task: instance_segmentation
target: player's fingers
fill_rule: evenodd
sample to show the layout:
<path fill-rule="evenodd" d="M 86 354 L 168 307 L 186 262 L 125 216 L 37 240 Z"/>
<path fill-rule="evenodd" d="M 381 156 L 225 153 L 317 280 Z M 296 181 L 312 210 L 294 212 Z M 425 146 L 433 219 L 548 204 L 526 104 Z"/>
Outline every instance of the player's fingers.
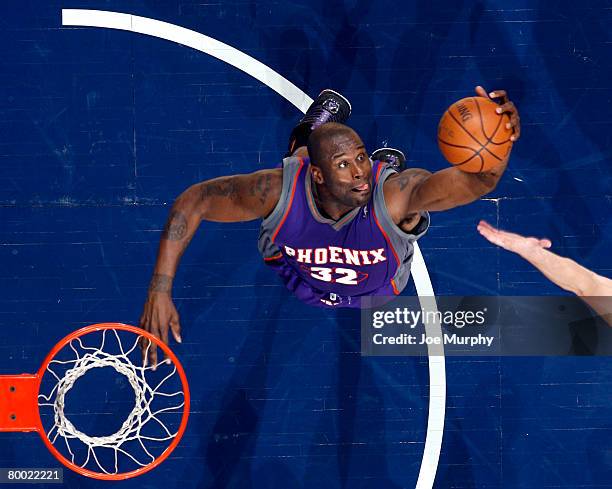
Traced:
<path fill-rule="evenodd" d="M 498 246 L 505 248 L 508 246 L 507 239 L 504 232 L 498 230 L 487 224 L 487 227 L 479 227 L 479 231 L 482 236 L 492 243 Z"/>
<path fill-rule="evenodd" d="M 519 116 L 515 113 L 513 113 L 510 117 L 510 121 L 505 124 L 505 127 L 508 129 L 520 126 L 520 120 Z"/>
<path fill-rule="evenodd" d="M 545 239 L 540 239 L 539 242 L 540 246 L 544 247 L 545 248 L 549 248 L 552 246 L 552 242 L 548 239 L 544 238 Z"/>
<path fill-rule="evenodd" d="M 481 220 L 478 225 L 479 230 L 481 228 L 485 230 L 491 231 L 495 231 L 496 229 L 487 222 L 483 220 Z"/>
<path fill-rule="evenodd" d="M 150 320 L 149 315 L 147 310 L 145 309 L 140 319 L 139 325 L 144 331 L 149 331 L 150 327 Z M 140 336 L 138 340 L 138 344 L 141 351 L 143 365 L 147 364 L 146 363 L 146 357 L 147 353 L 146 349 L 147 345 L 145 336 Z"/>
<path fill-rule="evenodd" d="M 143 338 L 141 335 L 138 340 L 138 345 L 140 349 L 144 360 L 144 349 Z M 145 326 L 144 316 L 143 314 L 139 322 L 139 326 L 143 329 L 145 329 L 144 324 Z"/>
<path fill-rule="evenodd" d="M 504 103 L 508 100 L 506 91 L 504 90 L 497 90 L 490 92 L 489 95 L 492 98 L 500 98 L 502 103 Z"/>
<path fill-rule="evenodd" d="M 146 347 L 144 343 L 144 339 L 141 335 L 138 340 L 138 345 L 140 349 L 141 352 L 142 362 L 144 366 L 146 363 Z"/>
<path fill-rule="evenodd" d="M 489 97 L 485 89 L 481 86 L 476 86 L 475 89 L 477 95 L 481 97 L 488 98 L 490 98 Z"/>
<path fill-rule="evenodd" d="M 156 342 L 150 341 L 150 345 L 148 349 L 148 359 L 151 363 L 153 370 L 156 370 L 157 364 L 157 347 Z M 152 322 L 151 334 L 158 338 L 160 338 L 159 318 L 155 317 Z"/>
<path fill-rule="evenodd" d="M 152 342 L 147 337 L 143 336 L 141 336 L 139 340 L 141 350 L 142 360 L 143 366 L 147 367 L 149 360 L 150 352 L 150 348 L 152 344 Z"/>
<path fill-rule="evenodd" d="M 151 318 L 149 314 L 143 314 L 143 316 L 140 321 L 139 326 L 144 330 L 148 332 L 150 332 L 151 328 Z"/>
<path fill-rule="evenodd" d="M 482 236 L 489 241 L 493 242 L 492 241 L 492 239 L 493 239 L 489 231 L 485 229 L 481 228 L 478 229 L 478 230 L 481 235 Z"/>
<path fill-rule="evenodd" d="M 487 240 L 493 244 L 501 247 L 505 247 L 503 238 L 489 231 L 483 231 L 485 232 L 481 232 L 481 235 L 487 239 Z"/>
<path fill-rule="evenodd" d="M 181 330 L 180 322 L 178 317 L 173 317 L 170 322 L 170 327 L 174 338 L 177 343 L 182 343 L 182 339 L 180 334 Z"/>
<path fill-rule="evenodd" d="M 152 366 L 152 370 L 156 371 L 157 365 L 157 346 L 152 340 L 149 349 L 149 360 Z"/>
<path fill-rule="evenodd" d="M 163 343 L 168 344 L 168 327 L 166 323 L 164 322 L 164 324 L 160 323 L 159 333 L 160 334 L 156 335 Z"/>
<path fill-rule="evenodd" d="M 160 330 L 161 336 L 161 340 L 162 340 L 164 344 L 168 345 L 168 339 L 169 341 L 168 334 L 168 327 L 165 323 L 161 328 Z M 164 356 L 167 361 L 168 361 L 168 356 L 164 351 Z"/>
<path fill-rule="evenodd" d="M 495 109 L 498 114 L 507 113 L 513 114 L 517 111 L 513 102 L 506 102 Z"/>
<path fill-rule="evenodd" d="M 148 322 L 149 316 L 149 311 L 148 304 L 145 303 L 140 319 L 139 324 L 143 329 L 146 329 L 149 321 Z"/>
<path fill-rule="evenodd" d="M 480 234 L 487 239 L 490 239 L 491 235 L 491 232 L 487 229 L 483 227 L 478 227 L 477 229 Z"/>
<path fill-rule="evenodd" d="M 497 242 L 498 238 L 494 230 L 491 229 L 483 226 L 479 226 L 477 229 L 481 235 L 491 242 L 498 244 Z"/>
<path fill-rule="evenodd" d="M 513 141 L 515 141 L 519 139 L 521 135 L 521 130 L 520 121 L 520 117 L 517 122 L 513 127 L 514 133 L 511 137 L 510 139 Z"/>

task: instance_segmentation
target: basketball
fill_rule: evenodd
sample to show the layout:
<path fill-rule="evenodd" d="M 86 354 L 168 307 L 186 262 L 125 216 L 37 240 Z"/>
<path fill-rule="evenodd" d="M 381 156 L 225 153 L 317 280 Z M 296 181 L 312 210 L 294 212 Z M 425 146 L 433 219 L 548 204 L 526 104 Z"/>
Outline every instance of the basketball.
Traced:
<path fill-rule="evenodd" d="M 513 133 L 512 128 L 508 129 L 505 125 L 511 121 L 507 114 L 497 114 L 496 109 L 500 106 L 491 100 L 483 97 L 467 97 L 452 104 L 443 115 L 438 126 L 438 145 L 443 155 L 448 162 L 465 172 L 474 173 L 486 171 L 497 165 L 506 158 L 512 147 L 511 137 Z"/>

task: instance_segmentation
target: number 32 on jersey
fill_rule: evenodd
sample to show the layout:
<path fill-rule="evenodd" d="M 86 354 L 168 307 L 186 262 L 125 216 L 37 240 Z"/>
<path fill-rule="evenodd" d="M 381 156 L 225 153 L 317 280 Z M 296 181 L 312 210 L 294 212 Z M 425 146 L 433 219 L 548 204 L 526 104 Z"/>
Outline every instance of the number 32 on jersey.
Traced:
<path fill-rule="evenodd" d="M 303 267 L 303 270 L 309 272 L 312 278 L 325 282 L 332 283 L 337 283 L 347 285 L 357 285 L 368 277 L 368 274 L 348 268 L 334 267 L 336 268 L 312 266 L 314 267 Z"/>

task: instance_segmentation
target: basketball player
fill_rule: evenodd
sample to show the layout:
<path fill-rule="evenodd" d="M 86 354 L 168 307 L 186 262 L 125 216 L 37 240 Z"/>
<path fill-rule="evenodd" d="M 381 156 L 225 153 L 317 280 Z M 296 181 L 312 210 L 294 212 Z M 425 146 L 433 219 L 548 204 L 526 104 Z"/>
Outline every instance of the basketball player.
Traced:
<path fill-rule="evenodd" d="M 570 259 L 559 256 L 547 250 L 553 245 L 550 240 L 523 236 L 496 229 L 485 221 L 480 221 L 477 227 L 478 232 L 491 242 L 526 259 L 556 285 L 579 296 L 612 327 L 612 280 L 597 274 L 587 269 Z"/>
<path fill-rule="evenodd" d="M 350 103 L 336 91 L 324 90 L 291 133 L 288 155 L 281 168 L 260 170 L 250 174 L 221 177 L 196 184 L 184 191 L 174 203 L 162 235 L 158 256 L 140 323 L 142 327 L 167 342 L 169 325 L 176 341 L 181 342 L 179 316 L 171 298 L 172 283 L 180 259 L 201 221 L 232 222 L 262 219 L 258 246 L 265 262 L 277 271 L 288 288 L 301 300 L 309 304 L 324 307 L 359 307 L 363 296 L 372 295 L 392 296 L 401 292 L 408 282 L 415 241 L 425 234 L 430 223 L 429 211 L 443 211 L 473 202 L 493 190 L 505 170 L 508 158 L 486 172 L 471 175 L 451 166 L 435 173 L 417 168 L 401 170 L 406 161 L 400 151 L 386 148 L 375 152 L 373 160 L 369 158 L 364 144 L 356 132 L 344 124 L 350 115 Z M 498 113 L 508 113 L 514 133 L 511 140 L 519 139 L 520 123 L 517 110 L 504 91 L 498 90 L 489 95 L 501 102 Z M 477 95 L 490 98 L 480 85 L 476 90 Z M 153 349 L 151 360 L 155 365 L 157 355 Z"/>

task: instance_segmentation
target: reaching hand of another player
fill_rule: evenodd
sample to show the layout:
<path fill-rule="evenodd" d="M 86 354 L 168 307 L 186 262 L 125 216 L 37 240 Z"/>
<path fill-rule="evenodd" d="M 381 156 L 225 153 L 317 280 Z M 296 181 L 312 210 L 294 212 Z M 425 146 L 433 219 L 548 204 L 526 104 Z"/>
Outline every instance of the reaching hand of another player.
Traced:
<path fill-rule="evenodd" d="M 550 240 L 546 239 L 540 239 L 532 237 L 525 237 L 518 234 L 508 232 L 496 229 L 485 221 L 481 220 L 477 227 L 478 232 L 492 243 L 497 245 L 505 249 L 516 253 L 526 258 L 533 253 L 542 248 L 550 248 L 552 244 Z"/>
<path fill-rule="evenodd" d="M 169 340 L 168 335 L 168 330 L 170 329 L 175 340 L 179 343 L 181 343 L 179 315 L 174 305 L 170 295 L 170 290 L 159 291 L 155 290 L 154 283 L 152 282 L 140 321 L 140 326 L 147 331 L 163 341 L 167 345 Z M 143 356 L 143 362 L 149 361 L 155 368 L 157 364 L 157 345 L 151 344 L 148 351 L 148 359 L 145 358 L 148 342 L 144 341 L 140 344 Z"/>
<path fill-rule="evenodd" d="M 508 114 L 511 121 L 505 125 L 508 129 L 512 128 L 514 133 L 510 139 L 513 141 L 517 141 L 520 137 L 521 132 L 520 119 L 517 109 L 513 102 L 510 101 L 505 90 L 496 90 L 489 93 L 481 86 L 477 86 L 475 89 L 477 95 L 483 97 L 491 99 L 498 99 L 501 104 L 497 109 L 497 113 L 501 114 L 504 113 Z"/>

